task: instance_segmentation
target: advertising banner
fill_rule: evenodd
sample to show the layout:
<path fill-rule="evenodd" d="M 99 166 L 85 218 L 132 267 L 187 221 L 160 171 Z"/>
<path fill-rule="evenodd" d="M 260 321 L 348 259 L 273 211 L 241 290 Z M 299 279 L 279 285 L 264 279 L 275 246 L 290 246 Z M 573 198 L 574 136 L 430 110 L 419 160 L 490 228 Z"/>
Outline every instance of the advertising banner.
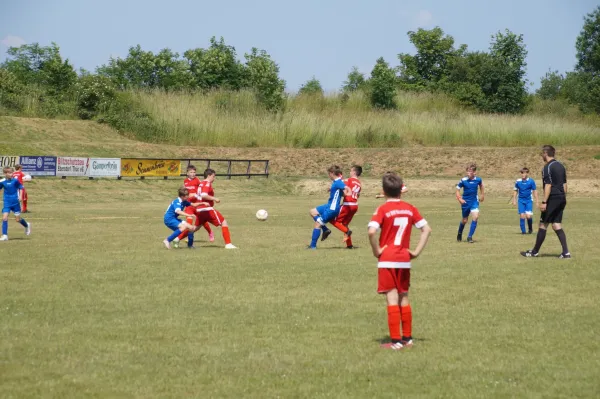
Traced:
<path fill-rule="evenodd" d="M 19 163 L 19 156 L 7 155 L 0 155 L 0 168 L 7 167 L 13 167 L 17 164 Z"/>
<path fill-rule="evenodd" d="M 180 160 L 166 159 L 168 160 L 156 159 L 121 159 L 121 176 L 128 177 L 157 176 L 161 177 L 166 176 L 172 176 L 176 177 L 180 176 L 181 166 Z"/>
<path fill-rule="evenodd" d="M 40 156 L 20 156 L 20 163 L 23 167 L 23 172 L 30 175 L 35 176 L 56 176 L 56 157 Z"/>
<path fill-rule="evenodd" d="M 121 172 L 121 158 L 90 158 L 90 166 L 88 169 L 88 175 L 91 177 L 116 177 L 120 176 Z"/>
<path fill-rule="evenodd" d="M 56 176 L 87 176 L 88 172 L 90 159 L 88 158 L 74 157 L 57 157 L 56 166 Z"/>

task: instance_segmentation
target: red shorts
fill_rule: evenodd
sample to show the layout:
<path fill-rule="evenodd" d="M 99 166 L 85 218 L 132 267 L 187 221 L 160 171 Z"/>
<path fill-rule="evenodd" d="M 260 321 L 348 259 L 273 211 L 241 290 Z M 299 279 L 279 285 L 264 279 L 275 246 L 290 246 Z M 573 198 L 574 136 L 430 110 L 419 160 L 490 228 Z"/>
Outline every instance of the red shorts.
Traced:
<path fill-rule="evenodd" d="M 195 214 L 196 210 L 196 207 L 190 206 L 189 206 L 184 209 L 184 211 L 185 213 L 190 214 Z M 190 224 L 195 226 L 199 226 L 198 219 L 200 218 L 196 217 L 195 221 L 188 217 L 187 219 L 186 217 L 186 222 Z"/>
<path fill-rule="evenodd" d="M 352 220 L 353 217 L 356 213 L 358 209 L 358 205 L 342 205 L 340 212 L 338 216 L 335 221 L 336 222 L 340 223 L 346 226 L 348 226 Z"/>
<path fill-rule="evenodd" d="M 208 222 L 215 226 L 221 226 L 225 219 L 222 214 L 218 211 L 214 209 L 203 211 L 199 210 L 201 209 L 200 207 L 196 213 L 198 225 L 202 225 L 207 222 Z"/>
<path fill-rule="evenodd" d="M 397 289 L 399 293 L 406 293 L 409 291 L 410 281 L 410 268 L 378 268 L 378 293 L 385 293 L 394 289 Z"/>

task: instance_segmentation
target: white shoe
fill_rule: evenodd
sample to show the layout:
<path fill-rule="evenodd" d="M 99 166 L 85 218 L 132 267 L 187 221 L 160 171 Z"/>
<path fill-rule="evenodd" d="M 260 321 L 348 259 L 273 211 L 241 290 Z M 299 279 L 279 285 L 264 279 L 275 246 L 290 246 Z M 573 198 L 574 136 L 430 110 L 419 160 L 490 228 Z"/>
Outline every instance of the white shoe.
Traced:
<path fill-rule="evenodd" d="M 226 244 L 225 247 L 227 249 L 237 249 L 237 247 L 230 243 L 228 244 Z"/>
<path fill-rule="evenodd" d="M 3 235 L 0 237 L 0 241 L 8 241 L 8 237 L 7 235 Z"/>
<path fill-rule="evenodd" d="M 172 243 L 173 248 L 179 248 L 179 242 L 180 242 L 179 238 L 176 238 L 172 241 L 171 245 Z"/>
<path fill-rule="evenodd" d="M 167 249 L 171 249 L 171 247 L 169 242 L 166 238 L 163 242 L 163 243 L 166 248 Z"/>
<path fill-rule="evenodd" d="M 28 237 L 31 233 L 31 223 L 28 222 L 26 229 L 25 227 L 26 234 Z"/>

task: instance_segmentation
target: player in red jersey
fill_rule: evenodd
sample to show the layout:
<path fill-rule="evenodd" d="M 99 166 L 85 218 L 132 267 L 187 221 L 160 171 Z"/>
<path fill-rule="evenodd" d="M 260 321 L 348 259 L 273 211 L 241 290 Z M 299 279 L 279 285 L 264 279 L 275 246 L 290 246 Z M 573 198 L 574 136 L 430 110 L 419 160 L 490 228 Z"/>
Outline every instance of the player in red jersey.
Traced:
<path fill-rule="evenodd" d="M 198 217 L 198 226 L 202 225 L 207 222 L 212 224 L 215 226 L 221 226 L 226 249 L 236 249 L 237 247 L 232 244 L 228 224 L 224 217 L 218 210 L 214 209 L 214 203 L 220 203 L 219 199 L 215 197 L 214 190 L 212 186 L 216 176 L 216 172 L 212 169 L 209 168 L 204 171 L 204 179 L 200 184 L 197 194 L 198 200 L 203 201 L 196 209 L 196 214 Z M 182 239 L 187 235 L 184 231 L 178 238 Z"/>
<path fill-rule="evenodd" d="M 197 194 L 201 183 L 200 179 L 196 175 L 197 170 L 195 166 L 190 164 L 187 168 L 187 176 L 184 182 L 184 187 L 189 190 L 190 199 L 189 197 L 191 203 L 197 202 Z M 204 222 L 203 226 L 209 234 L 209 241 L 212 242 L 214 241 L 214 235 L 208 222 Z M 187 207 L 184 211 L 189 214 L 195 214 L 196 208 L 194 207 Z M 199 220 L 197 217 L 195 220 L 196 226 L 198 226 Z M 193 220 L 190 218 L 186 221 L 191 224 Z"/>
<path fill-rule="evenodd" d="M 14 168 L 15 168 L 15 172 L 13 174 L 13 178 L 17 178 L 19 182 L 23 185 L 23 189 L 21 191 L 22 208 L 21 212 L 24 213 L 28 213 L 27 205 L 28 199 L 27 191 L 24 187 L 24 180 L 25 174 L 22 170 L 22 166 L 20 164 L 16 164 Z"/>
<path fill-rule="evenodd" d="M 418 257 L 427 243 L 431 230 L 427 222 L 420 214 L 416 207 L 401 200 L 402 179 L 395 173 L 389 172 L 384 175 L 382 180 L 384 193 L 387 199 L 386 203 L 378 207 L 368 226 L 368 234 L 373 253 L 378 260 L 378 293 L 386 295 L 387 305 L 388 321 L 391 343 L 383 344 L 382 347 L 398 350 L 403 348 L 412 346 L 412 312 L 408 296 L 410 281 L 410 274 L 411 260 Z M 413 225 L 421 230 L 419 242 L 414 250 L 410 250 L 410 238 Z M 381 230 L 379 241 L 376 235 Z M 402 334 L 399 332 L 402 326 Z"/>
<path fill-rule="evenodd" d="M 351 191 L 350 195 L 345 196 L 343 202 L 339 215 L 332 224 L 336 228 L 344 233 L 344 239 L 347 249 L 351 249 L 355 248 L 351 240 L 352 230 L 349 229 L 349 225 L 358 209 L 358 200 L 361 190 L 361 184 L 358 178 L 362 173 L 362 167 L 358 165 L 354 165 L 351 169 L 349 178 L 344 183 Z"/>

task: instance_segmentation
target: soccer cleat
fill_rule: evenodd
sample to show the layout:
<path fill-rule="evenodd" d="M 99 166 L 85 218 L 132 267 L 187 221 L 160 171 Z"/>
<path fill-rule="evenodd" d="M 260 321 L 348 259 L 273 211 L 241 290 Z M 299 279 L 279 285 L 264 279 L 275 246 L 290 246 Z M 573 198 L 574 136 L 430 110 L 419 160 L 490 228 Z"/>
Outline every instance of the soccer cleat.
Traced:
<path fill-rule="evenodd" d="M 0 241 L 8 241 L 8 237 L 7 235 L 3 235 L 0 237 Z"/>
<path fill-rule="evenodd" d="M 394 342 L 396 343 L 391 342 L 389 343 L 381 344 L 380 347 L 385 349 L 400 350 L 404 348 L 404 345 L 400 342 Z"/>
<path fill-rule="evenodd" d="M 173 248 L 179 248 L 179 245 L 180 241 L 178 237 L 176 238 L 172 241 L 172 244 Z"/>
<path fill-rule="evenodd" d="M 470 243 L 474 243 L 474 239 L 473 241 L 472 237 L 467 237 L 467 242 Z"/>
<path fill-rule="evenodd" d="M 460 233 L 458 234 L 457 235 L 457 242 L 462 242 L 462 234 Z"/>
<path fill-rule="evenodd" d="M 346 249 L 358 249 L 358 247 L 353 245 L 351 246 L 347 246 Z"/>
<path fill-rule="evenodd" d="M 404 348 L 409 348 L 413 346 L 413 342 L 412 338 L 408 338 L 410 339 L 402 339 L 401 342 Z"/>
<path fill-rule="evenodd" d="M 196 247 L 194 246 L 189 246 L 186 248 L 191 249 L 196 249 Z"/>
<path fill-rule="evenodd" d="M 528 234 L 533 234 L 533 230 L 530 229 L 528 232 Z"/>
<path fill-rule="evenodd" d="M 171 246 L 168 240 L 166 238 L 163 242 L 163 243 L 166 248 L 167 249 L 171 249 Z"/>
<path fill-rule="evenodd" d="M 209 240 L 210 242 L 214 242 L 215 240 L 215 236 L 213 232 L 211 231 L 209 234 Z"/>
<path fill-rule="evenodd" d="M 238 248 L 231 243 L 227 244 L 225 246 L 226 249 L 236 249 Z"/>
<path fill-rule="evenodd" d="M 318 248 L 314 247 L 313 247 L 309 245 L 307 245 L 305 249 L 310 250 L 315 250 Z"/>
<path fill-rule="evenodd" d="M 327 239 L 331 233 L 331 230 L 328 229 L 328 230 L 323 231 L 323 233 L 321 237 L 321 241 L 323 241 Z"/>
<path fill-rule="evenodd" d="M 571 254 L 569 253 L 565 253 L 567 254 L 560 254 L 558 257 L 558 259 L 569 259 L 571 258 Z"/>
<path fill-rule="evenodd" d="M 28 222 L 27 225 L 26 229 L 25 227 L 25 232 L 28 237 L 31 233 L 31 223 Z"/>
<path fill-rule="evenodd" d="M 524 251 L 520 252 L 521 256 L 526 257 L 538 257 L 539 253 L 532 250 L 526 250 L 528 251 Z"/>
<path fill-rule="evenodd" d="M 349 238 L 350 240 L 350 238 L 352 234 L 352 230 L 349 229 L 344 235 L 343 241 L 346 242 Z"/>

